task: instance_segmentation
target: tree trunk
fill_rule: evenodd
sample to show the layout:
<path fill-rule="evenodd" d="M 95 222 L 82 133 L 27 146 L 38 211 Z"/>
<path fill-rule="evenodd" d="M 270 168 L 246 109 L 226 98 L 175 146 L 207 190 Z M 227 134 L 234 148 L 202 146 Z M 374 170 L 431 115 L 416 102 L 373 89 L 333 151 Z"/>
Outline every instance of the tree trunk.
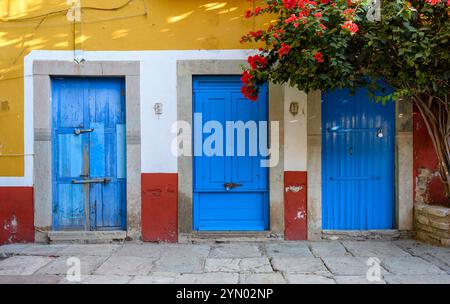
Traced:
<path fill-rule="evenodd" d="M 425 95 L 414 96 L 414 101 L 418 108 L 422 116 L 436 152 L 439 163 L 439 171 L 445 190 L 445 196 L 450 199 L 450 103 L 449 96 L 441 97 Z"/>

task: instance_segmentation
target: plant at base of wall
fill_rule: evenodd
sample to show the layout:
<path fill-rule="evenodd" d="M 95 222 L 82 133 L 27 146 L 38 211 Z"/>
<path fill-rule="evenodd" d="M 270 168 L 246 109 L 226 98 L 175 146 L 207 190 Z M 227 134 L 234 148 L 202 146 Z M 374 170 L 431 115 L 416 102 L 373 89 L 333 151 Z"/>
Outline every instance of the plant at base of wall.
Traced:
<path fill-rule="evenodd" d="M 244 70 L 243 93 L 250 99 L 255 100 L 258 94 L 258 86 L 267 81 L 278 83 L 287 83 L 307 92 L 314 90 L 324 91 L 348 87 L 352 92 L 363 85 L 374 91 L 380 88 L 377 79 L 383 79 L 384 83 L 393 89 L 393 93 L 373 97 L 375 101 L 384 103 L 392 99 L 402 98 L 413 102 L 421 112 L 430 135 L 440 164 L 440 176 L 445 186 L 446 196 L 450 197 L 450 56 L 448 50 L 450 35 L 450 0 L 401 0 L 383 1 L 380 20 L 375 21 L 368 14 L 374 9 L 369 5 L 374 1 L 362 0 L 265 0 L 267 5 L 247 14 L 248 18 L 264 14 L 278 16 L 267 28 L 252 32 L 242 37 L 241 41 L 262 43 L 258 57 L 265 57 L 264 65 L 252 64 Z M 254 63 L 253 58 L 249 58 L 249 63 Z"/>

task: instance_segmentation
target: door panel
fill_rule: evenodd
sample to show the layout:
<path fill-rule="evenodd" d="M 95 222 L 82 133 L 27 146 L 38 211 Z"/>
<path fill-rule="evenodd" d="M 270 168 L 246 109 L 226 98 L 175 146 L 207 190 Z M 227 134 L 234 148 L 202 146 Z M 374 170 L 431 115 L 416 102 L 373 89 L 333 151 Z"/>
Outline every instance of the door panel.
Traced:
<path fill-rule="evenodd" d="M 212 120 L 218 122 L 222 127 L 223 133 L 217 136 L 223 140 L 223 147 L 218 150 L 223 151 L 223 155 L 204 155 L 194 157 L 194 230 L 215 230 L 219 231 L 230 230 L 268 230 L 268 195 L 267 168 L 261 168 L 260 163 L 261 158 L 258 152 L 258 124 L 260 120 L 267 121 L 267 89 L 263 87 L 260 100 L 256 102 L 251 102 L 243 97 L 239 90 L 241 85 L 238 76 L 203 76 L 194 78 L 194 113 L 201 113 L 204 125 Z M 249 127 L 240 133 L 236 129 L 227 129 L 227 123 L 239 123 Z M 202 135 L 202 142 L 207 143 L 212 132 Z M 236 188 L 226 189 L 225 183 L 235 183 Z M 239 137 L 243 143 L 242 147 L 238 146 Z M 194 143 L 197 136 L 199 132 L 194 132 Z M 251 138 L 256 138 L 252 147 Z"/>
<path fill-rule="evenodd" d="M 359 89 L 352 97 L 347 89 L 324 93 L 322 110 L 323 114 L 322 160 L 323 164 L 323 229 L 363 230 L 380 229 L 393 229 L 394 195 L 394 155 L 395 125 L 395 106 L 393 102 L 389 102 L 385 105 L 378 104 L 370 100 L 365 89 Z M 383 137 L 378 136 L 381 131 Z"/>
<path fill-rule="evenodd" d="M 53 78 L 52 82 L 53 108 L 53 216 L 53 230 L 96 230 L 125 229 L 126 197 L 126 172 L 125 111 L 124 84 L 122 79 L 108 78 Z"/>

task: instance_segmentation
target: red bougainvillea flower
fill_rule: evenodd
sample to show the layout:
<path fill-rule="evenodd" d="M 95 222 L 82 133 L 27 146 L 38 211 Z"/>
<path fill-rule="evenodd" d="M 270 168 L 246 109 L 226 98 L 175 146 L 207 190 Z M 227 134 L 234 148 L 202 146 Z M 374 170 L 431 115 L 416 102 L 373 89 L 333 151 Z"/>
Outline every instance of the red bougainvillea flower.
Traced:
<path fill-rule="evenodd" d="M 252 79 L 252 76 L 246 69 L 243 73 L 243 74 L 241 78 L 242 83 L 245 84 L 251 83 Z"/>
<path fill-rule="evenodd" d="M 252 12 L 249 8 L 245 13 L 245 15 L 244 13 L 245 18 L 249 18 L 252 17 Z"/>
<path fill-rule="evenodd" d="M 343 11 L 344 12 L 342 13 L 347 16 L 354 15 L 352 14 L 356 11 L 353 9 L 349 8 Z"/>
<path fill-rule="evenodd" d="M 342 25 L 342 29 L 345 29 L 350 31 L 352 35 L 358 32 L 359 28 L 357 24 L 350 20 L 348 20 Z"/>
<path fill-rule="evenodd" d="M 291 48 L 291 46 L 284 43 L 282 43 L 280 49 L 278 50 L 278 54 L 280 58 L 286 55 L 290 52 Z"/>
<path fill-rule="evenodd" d="M 257 15 L 261 12 L 262 8 L 260 7 L 256 7 L 254 10 L 254 15 Z"/>
<path fill-rule="evenodd" d="M 426 0 L 426 2 L 432 5 L 436 5 L 441 2 L 440 1 L 440 0 Z"/>
<path fill-rule="evenodd" d="M 296 7 L 297 5 L 297 0 L 283 0 L 283 3 L 286 9 L 292 9 Z"/>
<path fill-rule="evenodd" d="M 299 18 L 294 14 L 293 13 L 290 17 L 285 20 L 285 23 L 290 23 L 295 21 Z"/>
<path fill-rule="evenodd" d="M 245 97 L 252 101 L 256 101 L 258 97 L 258 93 L 256 88 L 254 84 L 253 83 L 253 78 L 251 74 L 246 70 L 245 70 L 241 78 L 242 83 L 241 92 L 244 96 Z"/>
<path fill-rule="evenodd" d="M 314 58 L 318 63 L 322 63 L 324 62 L 323 55 L 319 50 L 314 56 Z"/>
<path fill-rule="evenodd" d="M 252 70 L 256 70 L 256 69 L 260 68 L 264 69 L 267 65 L 267 60 L 265 57 L 258 55 L 254 55 L 256 56 L 249 56 L 248 58 L 248 62 Z"/>
<path fill-rule="evenodd" d="M 256 88 L 244 85 L 244 86 L 241 87 L 241 93 L 248 99 L 252 101 L 257 101 L 258 97 Z"/>
<path fill-rule="evenodd" d="M 314 14 L 314 17 L 317 18 L 321 18 L 322 17 L 322 13 L 318 12 Z"/>

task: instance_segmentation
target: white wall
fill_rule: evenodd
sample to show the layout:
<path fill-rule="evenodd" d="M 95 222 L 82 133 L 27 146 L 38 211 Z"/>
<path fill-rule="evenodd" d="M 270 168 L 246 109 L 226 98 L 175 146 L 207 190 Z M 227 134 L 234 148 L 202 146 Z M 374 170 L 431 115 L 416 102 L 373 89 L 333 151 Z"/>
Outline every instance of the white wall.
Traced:
<path fill-rule="evenodd" d="M 307 171 L 307 98 L 307 94 L 295 88 L 286 85 L 284 95 L 285 139 L 284 171 Z M 299 105 L 299 111 L 297 115 L 293 116 L 289 111 L 291 102 L 297 102 Z"/>
<path fill-rule="evenodd" d="M 142 148 L 141 159 L 141 173 L 177 173 L 177 159 L 171 152 L 171 142 L 175 135 L 171 133 L 171 125 L 177 121 L 176 81 L 177 77 L 176 64 L 177 60 L 194 60 L 199 59 L 208 60 L 244 60 L 255 51 L 243 50 L 227 50 L 201 51 L 194 50 L 190 51 L 131 51 L 83 52 L 84 59 L 88 61 L 141 61 L 141 144 Z M 24 95 L 25 163 L 25 177 L 0 177 L 0 186 L 33 186 L 33 143 L 34 139 L 33 124 L 33 61 L 38 60 L 74 60 L 74 52 L 68 51 L 33 51 L 25 58 L 24 73 Z M 287 86 L 285 90 L 285 171 L 306 171 L 306 95 L 296 89 Z M 291 101 L 299 101 L 300 109 L 299 114 L 294 117 L 289 113 L 289 105 Z M 158 117 L 154 112 L 153 107 L 155 103 L 163 103 L 163 114 Z"/>

